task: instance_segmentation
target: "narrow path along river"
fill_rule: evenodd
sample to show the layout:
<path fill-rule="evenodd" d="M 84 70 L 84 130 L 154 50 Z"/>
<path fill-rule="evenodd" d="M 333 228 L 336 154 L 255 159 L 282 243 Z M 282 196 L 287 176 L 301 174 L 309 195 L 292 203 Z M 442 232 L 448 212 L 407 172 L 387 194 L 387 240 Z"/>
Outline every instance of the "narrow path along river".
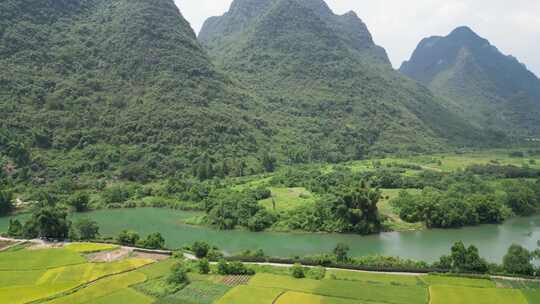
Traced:
<path fill-rule="evenodd" d="M 452 244 L 460 240 L 478 247 L 481 255 L 490 261 L 500 263 L 509 246 L 514 243 L 522 245 L 530 249 L 535 249 L 540 238 L 540 215 L 523 218 L 514 218 L 501 225 L 485 225 L 460 229 L 381 233 L 377 235 L 366 236 L 334 234 L 284 233 L 272 233 L 268 232 L 256 233 L 245 231 L 219 231 L 203 227 L 195 227 L 182 224 L 182 219 L 190 217 L 195 213 L 163 209 L 142 208 L 136 209 L 103 210 L 73 215 L 72 220 L 83 217 L 92 218 L 98 222 L 102 236 L 114 236 L 124 229 L 134 230 L 143 235 L 154 232 L 160 232 L 166 240 L 168 248 L 180 247 L 198 240 L 204 240 L 220 248 L 228 253 L 236 253 L 246 249 L 256 250 L 263 249 L 267 255 L 283 257 L 331 252 L 337 243 L 342 242 L 350 246 L 352 256 L 375 255 L 397 256 L 431 262 L 437 260 L 442 254 L 448 254 Z M 0 231 L 6 231 L 9 224 L 9 217 L 0 218 Z M 26 215 L 19 215 L 23 220 Z"/>

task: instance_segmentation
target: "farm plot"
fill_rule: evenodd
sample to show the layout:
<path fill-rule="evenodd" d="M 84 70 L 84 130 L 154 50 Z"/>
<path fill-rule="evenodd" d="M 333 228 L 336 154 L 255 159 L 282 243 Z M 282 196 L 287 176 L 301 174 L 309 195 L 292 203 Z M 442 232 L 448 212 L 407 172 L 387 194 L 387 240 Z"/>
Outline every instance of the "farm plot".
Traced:
<path fill-rule="evenodd" d="M 431 304 L 467 304 L 471 303 L 478 304 L 527 304 L 529 303 L 523 294 L 520 290 L 510 289 L 483 288 L 465 287 L 453 286 L 435 285 L 430 287 Z"/>
<path fill-rule="evenodd" d="M 423 286 L 398 286 L 390 284 L 371 283 L 356 281 L 327 280 L 295 279 L 291 277 L 266 274 L 258 274 L 250 280 L 249 286 L 272 288 L 318 295 L 323 296 L 344 298 L 353 300 L 379 302 L 402 304 L 424 304 L 428 299 L 427 289 Z"/>
<path fill-rule="evenodd" d="M 0 252 L 0 271 L 9 270 L 15 271 L 18 270 L 38 270 L 85 263 L 87 261 L 81 255 L 74 251 L 61 248 L 57 249 L 24 250 Z"/>
<path fill-rule="evenodd" d="M 230 287 L 225 285 L 213 283 L 208 281 L 197 281 L 191 283 L 179 291 L 172 295 L 167 296 L 157 303 L 186 303 L 207 304 L 211 304 L 213 303 L 227 293 L 230 289 Z"/>
<path fill-rule="evenodd" d="M 327 297 L 310 294 L 295 292 L 286 292 L 276 300 L 275 304 L 337 304 L 384 304 L 379 302 L 371 302 L 373 301 L 366 302 L 355 300 L 345 299 L 333 297 Z"/>
<path fill-rule="evenodd" d="M 119 248 L 119 246 L 110 244 L 106 244 L 84 243 L 73 243 L 65 246 L 64 247 L 64 248 L 80 253 L 92 253 L 104 251 L 109 251 L 114 250 Z"/>
<path fill-rule="evenodd" d="M 406 275 L 396 275 L 382 274 L 363 272 L 350 271 L 340 270 L 328 270 L 326 273 L 326 278 L 337 280 L 352 281 L 356 281 L 370 283 L 376 283 L 398 285 L 425 285 L 425 283 L 421 280 L 420 276 Z"/>
<path fill-rule="evenodd" d="M 221 283 L 222 283 L 225 285 L 230 286 L 247 285 L 251 277 L 246 275 L 242 276 L 228 276 L 224 277 Z"/>
<path fill-rule="evenodd" d="M 216 304 L 273 304 L 276 298 L 277 298 L 284 293 L 284 290 L 277 288 L 270 288 L 251 286 L 237 286 L 216 302 Z"/>
<path fill-rule="evenodd" d="M 526 290 L 522 291 L 529 304 L 535 304 L 540 303 L 540 290 Z"/>
<path fill-rule="evenodd" d="M 496 283 L 491 280 L 485 279 L 477 279 L 461 277 L 456 277 L 437 275 L 428 275 L 426 276 L 422 276 L 420 279 L 429 285 L 435 285 L 458 286 L 468 287 L 489 288 L 496 288 Z"/>
<path fill-rule="evenodd" d="M 138 283 L 144 282 L 147 278 L 144 274 L 136 272 L 130 272 L 128 273 L 122 274 L 103 279 L 98 281 L 94 284 L 66 296 L 62 297 L 46 302 L 48 304 L 67 304 L 78 303 L 82 304 L 91 303 L 118 303 L 141 304 L 152 303 L 148 300 L 151 298 L 145 296 L 136 298 L 138 302 L 104 302 L 104 297 L 118 297 L 116 293 Z M 131 295 L 132 300 L 134 299 L 133 292 L 129 291 Z"/>
<path fill-rule="evenodd" d="M 60 249 L 48 249 L 32 250 L 24 249 L 0 253 L 0 299 L 0 303 L 7 303 L 14 304 L 31 302 L 57 296 L 75 289 L 88 283 L 107 276 L 118 274 L 135 269 L 153 262 L 147 259 L 129 259 L 112 263 L 89 263 L 76 251 L 64 248 Z"/>

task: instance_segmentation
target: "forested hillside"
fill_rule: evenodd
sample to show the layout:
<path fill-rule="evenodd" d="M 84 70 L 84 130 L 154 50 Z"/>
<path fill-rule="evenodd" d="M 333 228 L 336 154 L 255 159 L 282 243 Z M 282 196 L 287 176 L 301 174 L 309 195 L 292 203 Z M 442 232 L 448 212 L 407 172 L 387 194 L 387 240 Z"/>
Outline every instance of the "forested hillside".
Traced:
<path fill-rule="evenodd" d="M 479 36 L 467 27 L 461 27 L 456 29 L 446 37 L 435 36 L 422 40 L 409 61 L 402 63 L 401 72 L 427 85 L 435 92 L 445 96 L 452 101 L 458 114 L 468 119 L 472 124 L 485 129 L 510 134 L 515 137 L 530 137 L 537 138 L 540 130 L 540 80 L 514 57 L 504 55 L 487 40 Z"/>
<path fill-rule="evenodd" d="M 253 112 L 255 103 L 251 97 L 232 86 L 226 77 L 216 72 L 191 29 L 171 0 L 146 1 L 142 0 L 80 0 L 58 1 L 7 0 L 0 3 L 0 121 L 2 132 L 0 136 L 4 167 L 8 164 L 23 180 L 30 176 L 37 184 L 62 176 L 111 173 L 127 179 L 145 180 L 157 174 L 172 174 L 200 163 L 228 161 L 231 173 L 247 155 L 257 157 L 259 151 L 268 143 L 272 133 L 264 118 Z"/>
<path fill-rule="evenodd" d="M 294 114 L 291 120 L 281 121 L 283 127 L 292 126 L 297 138 L 308 149 L 306 157 L 325 161 L 340 160 L 359 157 L 371 151 L 424 151 L 459 144 L 468 144 L 482 136 L 474 128 L 446 109 L 441 101 L 425 88 L 396 72 L 391 68 L 384 50 L 375 44 L 365 24 L 352 12 L 339 16 L 335 15 L 322 0 L 266 0 L 262 1 L 236 0 L 225 15 L 208 19 L 199 35 L 199 39 L 207 49 L 216 64 L 252 91 L 258 92 L 264 101 L 268 115 Z M 477 142 L 486 142 L 484 138 Z"/>
<path fill-rule="evenodd" d="M 443 102 L 425 88 L 394 71 L 383 48 L 376 45 L 365 24 L 352 12 L 338 17 L 321 0 L 237 0 L 223 17 L 210 18 L 200 34 L 202 46 L 172 0 L 77 0 L 63 1 L 7 0 L 0 3 L 0 125 L 0 164 L 2 173 L 19 182 L 42 185 L 64 178 L 75 185 L 60 188 L 88 187 L 97 180 L 125 180 L 143 182 L 181 174 L 207 179 L 214 177 L 239 176 L 273 170 L 277 165 L 316 162 L 339 162 L 388 153 L 415 153 L 491 144 L 490 137 L 447 109 Z"/>

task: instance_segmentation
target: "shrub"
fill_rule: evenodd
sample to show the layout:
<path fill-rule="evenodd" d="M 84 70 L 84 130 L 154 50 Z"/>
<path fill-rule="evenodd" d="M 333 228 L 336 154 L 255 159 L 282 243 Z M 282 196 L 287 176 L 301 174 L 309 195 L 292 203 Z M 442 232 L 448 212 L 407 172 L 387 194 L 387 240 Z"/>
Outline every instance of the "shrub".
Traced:
<path fill-rule="evenodd" d="M 291 268 L 291 273 L 292 277 L 299 279 L 304 278 L 305 276 L 304 269 L 301 264 L 295 263 Z"/>
<path fill-rule="evenodd" d="M 207 257 L 210 250 L 210 248 L 209 244 L 203 241 L 196 241 L 192 246 L 192 248 L 191 248 L 196 257 L 200 259 L 200 258 L 204 258 Z"/>
<path fill-rule="evenodd" d="M 75 223 L 75 227 L 78 235 L 81 240 L 88 240 L 95 239 L 99 234 L 99 227 L 97 223 L 97 222 L 91 220 L 86 218 L 84 218 Z"/>
<path fill-rule="evenodd" d="M 187 267 L 185 267 L 183 263 L 177 263 L 172 266 L 171 271 L 167 278 L 167 282 L 170 284 L 178 285 L 182 285 L 186 283 L 188 283 L 188 279 L 187 274 L 189 272 Z"/>
<path fill-rule="evenodd" d="M 314 267 L 309 269 L 306 276 L 311 279 L 320 280 L 324 279 L 326 274 L 326 269 L 325 267 L 317 266 L 319 267 Z"/>
<path fill-rule="evenodd" d="M 130 246 L 134 246 L 139 241 L 140 237 L 137 232 L 125 230 L 118 235 L 117 240 L 121 245 Z"/>
<path fill-rule="evenodd" d="M 254 270 L 247 268 L 243 263 L 239 262 L 233 262 L 229 263 L 222 259 L 218 263 L 218 274 L 223 275 L 251 275 L 255 274 Z"/>
<path fill-rule="evenodd" d="M 141 247 L 152 249 L 163 249 L 165 246 L 165 241 L 161 234 L 159 233 L 154 233 L 149 235 L 148 235 L 146 239 L 140 242 Z"/>
<path fill-rule="evenodd" d="M 206 258 L 202 258 L 204 259 L 199 260 L 198 265 L 200 275 L 201 274 L 208 274 L 210 271 L 210 266 L 209 262 Z"/>

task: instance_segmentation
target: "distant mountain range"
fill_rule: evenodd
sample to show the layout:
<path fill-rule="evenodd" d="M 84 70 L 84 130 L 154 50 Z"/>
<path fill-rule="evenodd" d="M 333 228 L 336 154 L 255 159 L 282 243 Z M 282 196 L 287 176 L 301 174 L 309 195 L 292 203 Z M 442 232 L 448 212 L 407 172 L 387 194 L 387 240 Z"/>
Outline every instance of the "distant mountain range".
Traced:
<path fill-rule="evenodd" d="M 354 151 L 373 150 L 392 152 L 403 150 L 423 151 L 454 144 L 468 144 L 482 136 L 474 127 L 446 108 L 443 104 L 444 100 L 437 98 L 430 91 L 392 69 L 384 49 L 374 44 L 372 37 L 364 23 L 352 12 L 339 16 L 334 14 L 323 0 L 234 0 L 229 11 L 222 16 L 208 19 L 198 37 L 217 66 L 248 89 L 261 97 L 269 113 L 281 115 L 294 113 L 293 120 L 279 120 L 295 133 L 295 140 L 311 150 L 323 148 L 322 152 L 345 153 L 351 157 L 359 157 L 363 152 L 355 155 Z"/>
<path fill-rule="evenodd" d="M 404 64 L 400 73 L 391 67 L 385 49 L 375 44 L 367 27 L 354 12 L 336 16 L 322 0 L 235 0 L 223 16 L 209 18 L 197 38 L 172 0 L 5 0 L 0 3 L 0 125 L 0 166 L 16 167 L 21 178 L 41 183 L 65 176 L 79 177 L 87 175 L 142 179 L 173 175 L 203 166 L 209 177 L 261 172 L 269 153 L 281 163 L 338 162 L 387 153 L 437 151 L 467 146 L 488 146 L 505 141 L 507 129 L 513 134 L 532 134 L 538 130 L 538 79 L 514 59 L 502 55 L 486 41 L 466 29 L 458 29 L 447 38 L 437 37 L 424 40 L 409 62 Z"/>
<path fill-rule="evenodd" d="M 426 85 L 435 93 L 447 97 L 459 114 L 470 122 L 481 128 L 494 129 L 517 136 L 538 136 L 540 129 L 540 80 L 514 57 L 504 55 L 487 40 L 481 37 L 467 27 L 459 27 L 445 37 L 435 36 L 422 40 L 409 61 L 403 63 L 400 69 L 404 74 Z"/>

